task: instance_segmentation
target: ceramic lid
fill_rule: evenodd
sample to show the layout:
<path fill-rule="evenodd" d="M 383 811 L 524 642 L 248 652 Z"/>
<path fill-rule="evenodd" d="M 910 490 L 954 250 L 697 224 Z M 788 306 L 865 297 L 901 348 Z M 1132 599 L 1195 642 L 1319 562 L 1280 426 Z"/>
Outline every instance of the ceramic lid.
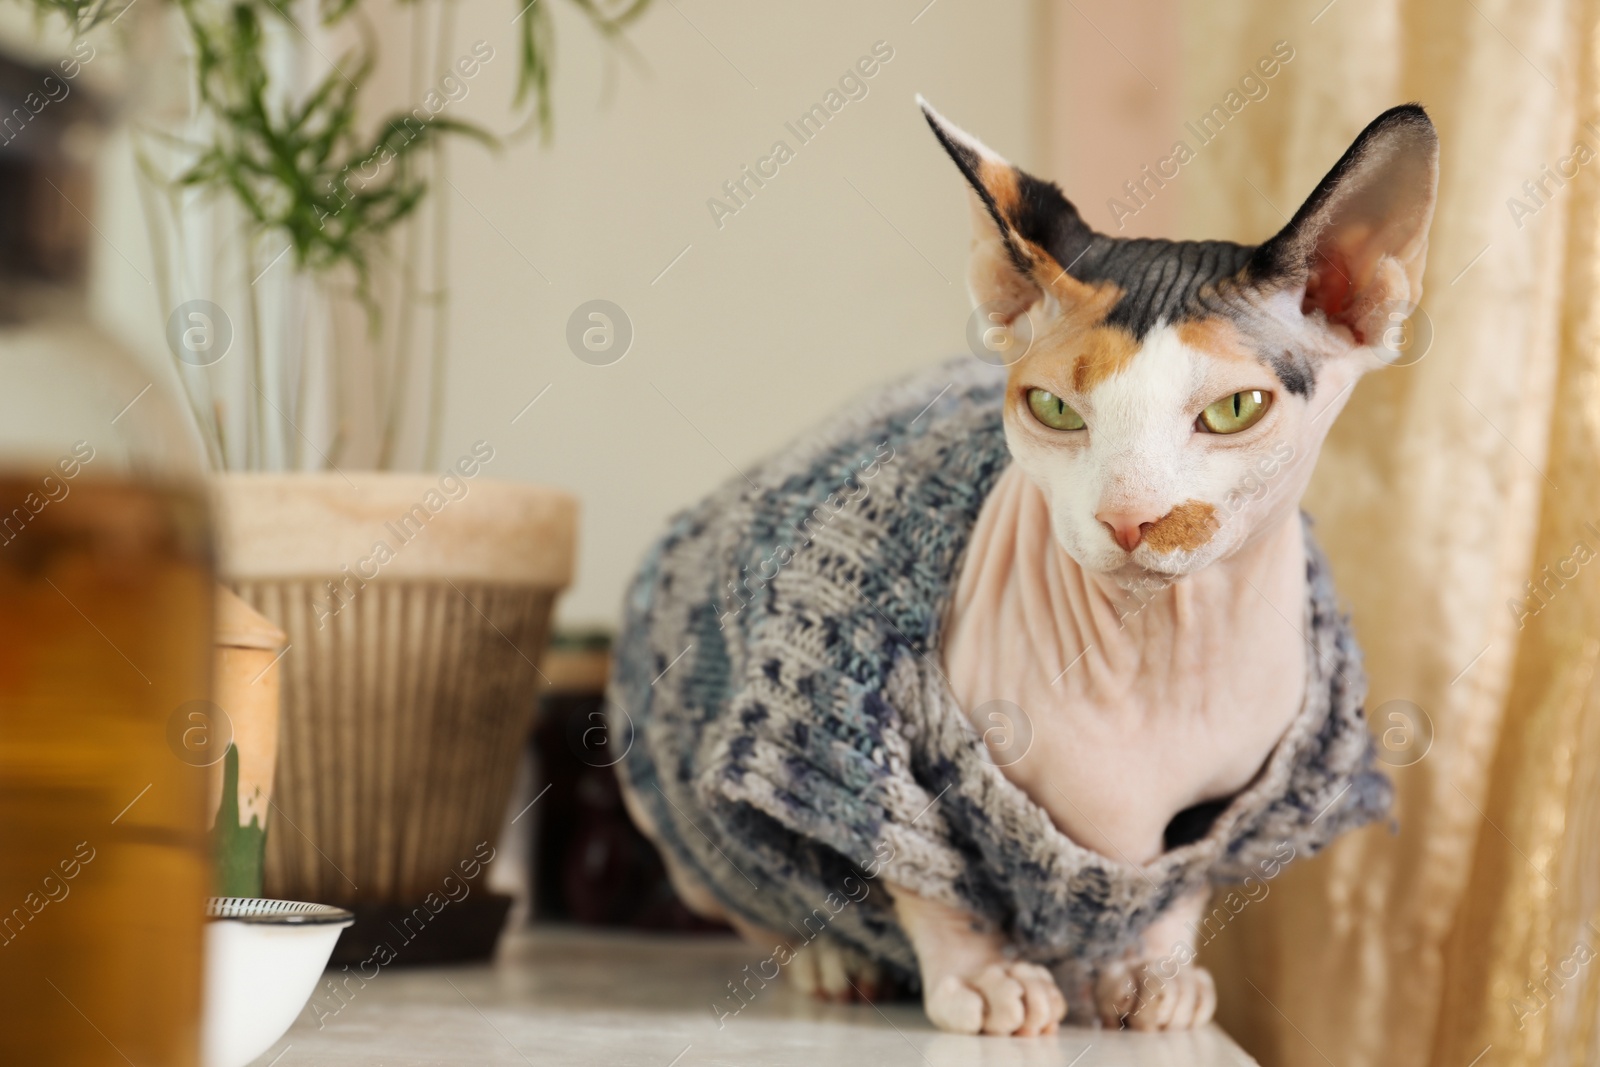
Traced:
<path fill-rule="evenodd" d="M 218 585 L 217 592 L 214 644 L 228 647 L 264 649 L 277 652 L 287 644 L 287 636 L 282 630 L 225 586 Z"/>

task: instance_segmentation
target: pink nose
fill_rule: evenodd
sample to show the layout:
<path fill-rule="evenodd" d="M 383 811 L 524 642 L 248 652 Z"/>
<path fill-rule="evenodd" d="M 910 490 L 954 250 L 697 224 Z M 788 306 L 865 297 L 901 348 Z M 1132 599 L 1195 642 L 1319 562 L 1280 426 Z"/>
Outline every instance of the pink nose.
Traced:
<path fill-rule="evenodd" d="M 1146 533 L 1154 524 L 1154 519 L 1145 517 L 1145 513 L 1132 511 L 1104 511 L 1097 514 L 1096 518 L 1106 527 L 1117 544 L 1127 552 L 1131 552 L 1138 547 Z"/>

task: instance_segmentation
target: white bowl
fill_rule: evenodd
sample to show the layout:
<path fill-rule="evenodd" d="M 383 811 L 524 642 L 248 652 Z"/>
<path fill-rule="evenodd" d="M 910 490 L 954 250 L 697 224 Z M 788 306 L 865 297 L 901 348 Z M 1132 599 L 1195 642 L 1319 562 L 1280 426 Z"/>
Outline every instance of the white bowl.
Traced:
<path fill-rule="evenodd" d="M 244 1067 L 270 1048 L 290 1027 L 315 989 L 342 929 L 354 922 L 352 912 L 330 906 L 289 901 L 239 898 L 211 898 L 207 910 L 205 987 L 202 1017 L 202 1064 L 206 1067 Z"/>

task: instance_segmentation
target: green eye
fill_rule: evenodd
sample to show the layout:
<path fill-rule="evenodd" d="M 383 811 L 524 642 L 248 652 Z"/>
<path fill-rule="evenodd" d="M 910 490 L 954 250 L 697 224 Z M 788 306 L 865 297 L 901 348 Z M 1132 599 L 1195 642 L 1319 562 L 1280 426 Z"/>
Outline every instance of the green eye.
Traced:
<path fill-rule="evenodd" d="M 1033 414 L 1042 424 L 1053 429 L 1069 431 L 1085 429 L 1085 423 L 1081 416 L 1057 396 L 1044 390 L 1035 388 L 1028 391 L 1027 398 L 1028 406 Z"/>
<path fill-rule="evenodd" d="M 1269 409 L 1271 398 L 1270 394 L 1256 390 L 1235 393 L 1211 404 L 1202 411 L 1198 419 L 1199 429 L 1216 434 L 1231 434 L 1239 432 L 1255 424 Z"/>

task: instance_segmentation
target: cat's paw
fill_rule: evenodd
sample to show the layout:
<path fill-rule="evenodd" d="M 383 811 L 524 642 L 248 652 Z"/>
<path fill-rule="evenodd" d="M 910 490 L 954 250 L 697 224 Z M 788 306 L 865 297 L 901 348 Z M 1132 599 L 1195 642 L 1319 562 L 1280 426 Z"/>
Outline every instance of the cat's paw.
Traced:
<path fill-rule="evenodd" d="M 1067 1004 L 1051 973 L 1043 966 L 1019 961 L 993 963 L 968 979 L 947 975 L 925 991 L 925 1010 L 930 1020 L 941 1029 L 957 1033 L 1026 1036 L 1054 1033 L 1067 1012 Z"/>
<path fill-rule="evenodd" d="M 1216 992 L 1212 977 L 1204 967 L 1183 965 L 1173 977 L 1164 977 L 1153 972 L 1145 965 L 1118 962 L 1103 969 L 1096 982 L 1095 995 L 1102 1023 L 1107 1026 L 1121 1026 L 1144 1031 L 1191 1029 L 1203 1026 L 1211 1020 L 1216 1008 Z"/>
<path fill-rule="evenodd" d="M 881 969 L 874 961 L 856 950 L 827 938 L 818 938 L 795 952 L 786 969 L 799 990 L 825 1000 L 870 1002 L 878 998 L 885 985 Z"/>

